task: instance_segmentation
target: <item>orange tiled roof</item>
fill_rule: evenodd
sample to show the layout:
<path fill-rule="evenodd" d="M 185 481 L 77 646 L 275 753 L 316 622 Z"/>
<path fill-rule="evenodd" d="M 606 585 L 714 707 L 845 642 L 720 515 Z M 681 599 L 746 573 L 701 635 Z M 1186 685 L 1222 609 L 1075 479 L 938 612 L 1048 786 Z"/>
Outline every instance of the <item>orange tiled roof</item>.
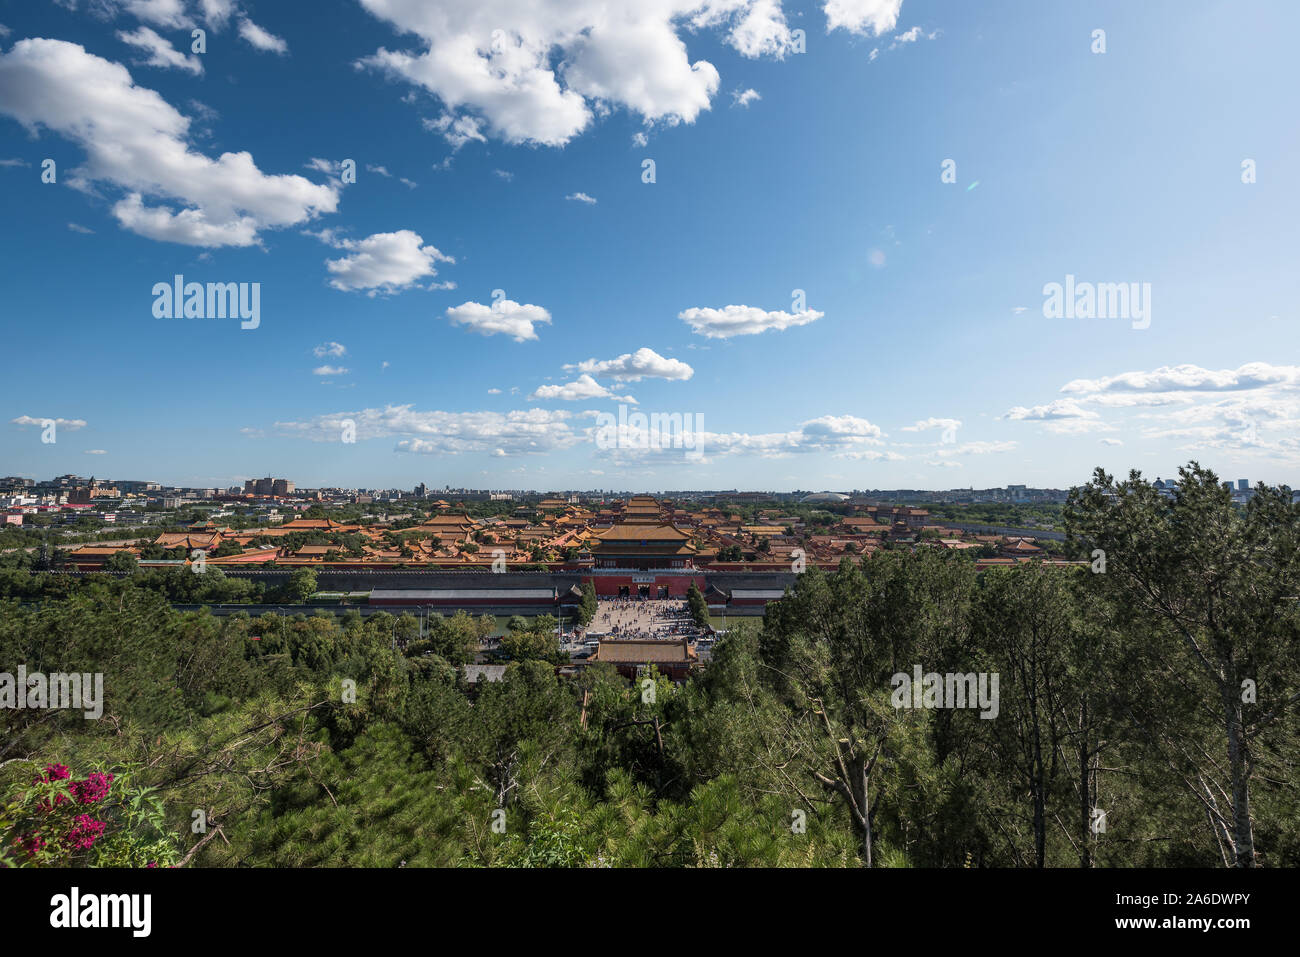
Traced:
<path fill-rule="evenodd" d="M 689 534 L 671 525 L 644 526 L 640 525 L 619 524 L 597 534 L 599 540 L 605 542 L 654 541 L 684 542 L 690 538 Z"/>
<path fill-rule="evenodd" d="M 689 647 L 687 639 L 677 640 L 601 640 L 597 651 L 590 660 L 595 660 L 627 664 L 675 663 L 687 663 L 696 660 L 696 653 Z"/>

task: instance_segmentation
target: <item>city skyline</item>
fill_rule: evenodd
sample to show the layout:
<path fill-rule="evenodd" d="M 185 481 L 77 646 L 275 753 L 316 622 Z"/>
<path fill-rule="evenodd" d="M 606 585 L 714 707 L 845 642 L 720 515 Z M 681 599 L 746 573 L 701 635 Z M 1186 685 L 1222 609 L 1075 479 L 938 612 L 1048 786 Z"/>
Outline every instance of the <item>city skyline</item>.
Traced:
<path fill-rule="evenodd" d="M 599 3 L 577 2 L 549 20 L 524 2 L 440 3 L 437 18 L 406 0 L 338 0 L 326 26 L 266 3 L 62 0 L 0 15 L 0 181 L 13 224 L 4 237 L 11 353 L 0 433 L 0 472 L 37 478 L 74 472 L 224 489 L 264 475 L 290 476 L 302 487 L 410 488 L 849 489 L 1065 488 L 1088 481 L 1095 466 L 1168 479 L 1193 458 L 1228 479 L 1300 485 L 1300 366 L 1287 361 L 1300 341 L 1300 277 L 1287 253 L 1300 205 L 1300 130 L 1279 121 L 1295 79 L 1285 42 L 1300 10 L 1283 3 L 1004 8 L 919 0 L 789 3 L 664 0 L 610 24 Z M 688 441 L 659 450 L 601 438 L 599 415 L 680 417 Z M 194 282 L 226 318 L 182 318 Z"/>
<path fill-rule="evenodd" d="M 591 486 L 583 487 L 530 487 L 430 485 L 424 481 L 410 487 L 333 484 L 307 486 L 285 478 L 268 475 L 233 486 L 189 486 L 153 480 L 66 473 L 43 479 L 20 476 L 0 477 L 0 492 L 19 489 L 18 480 L 33 490 L 84 489 L 97 485 L 127 495 L 156 497 L 178 491 L 208 491 L 221 500 L 251 495 L 255 498 L 294 501 L 306 494 L 329 492 L 387 495 L 395 494 L 408 499 L 433 499 L 445 496 L 494 494 L 529 497 L 555 495 L 623 497 L 649 495 L 680 498 L 742 496 L 841 495 L 846 497 L 893 496 L 912 492 L 959 500 L 962 493 L 1007 493 L 997 501 L 1037 501 L 1048 492 L 1059 498 L 1076 486 L 1044 487 L 1013 483 L 1002 486 L 952 486 L 940 488 L 878 487 L 800 488 L 781 489 L 744 487 L 671 489 Z M 1245 478 L 1219 478 L 1237 496 L 1250 496 L 1260 484 Z M 1169 491 L 1178 487 L 1180 478 L 1142 475 L 1143 479 Z"/>

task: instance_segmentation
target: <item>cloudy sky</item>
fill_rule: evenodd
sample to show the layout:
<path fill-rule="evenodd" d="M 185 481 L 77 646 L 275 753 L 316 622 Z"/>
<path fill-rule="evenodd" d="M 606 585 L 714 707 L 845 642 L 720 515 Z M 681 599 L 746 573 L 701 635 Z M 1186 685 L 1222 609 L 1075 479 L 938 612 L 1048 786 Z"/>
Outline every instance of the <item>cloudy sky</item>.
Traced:
<path fill-rule="evenodd" d="M 1297 3 L 1259 0 L 1037 3 L 921 0 L 323 0 L 312 9 L 260 0 L 56 0 L 0 7 L 0 165 L 6 354 L 0 423 L 0 473 L 44 477 L 66 472 L 224 487 L 255 475 L 289 476 L 301 485 L 648 489 L 1071 486 L 1097 466 L 1166 476 L 1193 457 L 1224 475 L 1300 485 L 1300 133 L 1295 119 Z M 257 284 L 258 318 L 158 315 L 160 293 L 179 274 L 189 282 Z M 637 414 L 681 415 L 690 447 L 641 448 Z M 1054 312 L 1052 283 L 1072 301 Z"/>

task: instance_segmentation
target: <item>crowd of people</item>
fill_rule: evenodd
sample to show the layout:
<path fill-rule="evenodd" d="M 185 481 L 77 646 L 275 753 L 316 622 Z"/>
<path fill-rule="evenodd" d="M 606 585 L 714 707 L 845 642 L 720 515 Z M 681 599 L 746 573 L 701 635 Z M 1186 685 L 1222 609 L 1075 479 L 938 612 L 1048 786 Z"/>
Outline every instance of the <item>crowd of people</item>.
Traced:
<path fill-rule="evenodd" d="M 692 617 L 685 601 L 673 599 L 654 599 L 637 595 L 599 600 L 597 613 L 587 628 L 587 634 L 606 635 L 617 638 L 661 639 L 692 638 L 706 634 L 708 630 L 698 626 Z"/>

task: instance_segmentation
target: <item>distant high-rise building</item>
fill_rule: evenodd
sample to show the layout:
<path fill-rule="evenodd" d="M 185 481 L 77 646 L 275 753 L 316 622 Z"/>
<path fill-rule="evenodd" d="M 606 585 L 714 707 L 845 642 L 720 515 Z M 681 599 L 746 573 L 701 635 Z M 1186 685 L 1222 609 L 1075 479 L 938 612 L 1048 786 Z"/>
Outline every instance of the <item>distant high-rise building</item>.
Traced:
<path fill-rule="evenodd" d="M 126 481 L 117 481 L 116 485 L 123 493 L 140 493 L 155 492 L 161 490 L 161 484 L 154 482 L 135 480 L 128 480 Z"/>
<path fill-rule="evenodd" d="M 119 497 L 121 492 L 115 487 L 102 485 L 92 476 L 87 486 L 74 488 L 68 495 L 68 503 L 73 504 L 90 504 L 95 498 L 108 497 Z"/>
<path fill-rule="evenodd" d="M 283 495 L 292 494 L 296 489 L 295 483 L 283 478 L 276 479 L 268 476 L 263 478 L 246 480 L 244 487 L 244 493 L 262 496 Z"/>
<path fill-rule="evenodd" d="M 1237 479 L 1237 487 L 1239 491 L 1248 491 L 1250 488 L 1250 484 L 1248 479 Z"/>

